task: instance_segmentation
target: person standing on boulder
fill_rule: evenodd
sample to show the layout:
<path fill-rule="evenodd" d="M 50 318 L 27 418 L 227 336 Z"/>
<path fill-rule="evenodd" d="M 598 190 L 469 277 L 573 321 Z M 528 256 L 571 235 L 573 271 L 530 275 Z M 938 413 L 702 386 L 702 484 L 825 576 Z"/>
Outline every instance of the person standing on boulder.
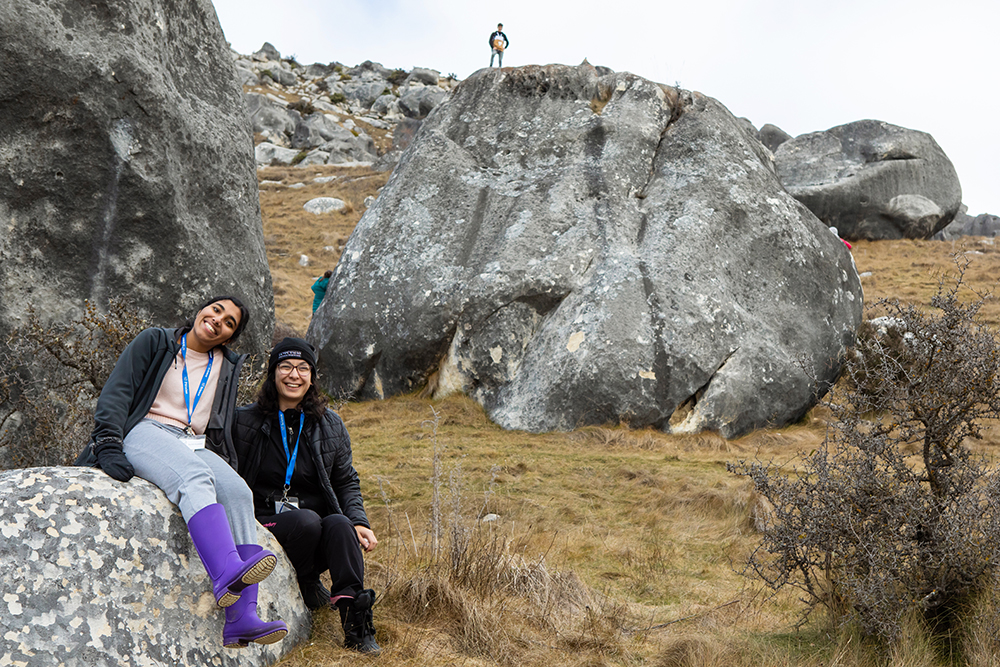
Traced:
<path fill-rule="evenodd" d="M 490 68 L 493 64 L 494 58 L 498 56 L 498 67 L 502 68 L 502 60 L 505 49 L 509 46 L 509 41 L 503 31 L 503 23 L 498 23 L 497 30 L 490 35 L 489 42 L 491 49 L 491 53 Z"/>
<path fill-rule="evenodd" d="M 338 609 L 345 635 L 344 647 L 373 655 L 380 652 L 371 615 L 376 593 L 364 586 L 364 555 L 378 544 L 365 513 L 358 475 L 353 465 L 350 438 L 340 417 L 327 406 L 327 401 L 315 386 L 316 358 L 314 348 L 302 338 L 283 338 L 270 353 L 267 376 L 253 404 L 237 409 L 233 436 L 239 472 L 253 491 L 255 512 L 259 522 L 270 530 L 282 545 L 295 568 L 305 604 L 313 610 L 328 605 Z M 329 591 L 324 588 L 318 577 L 328 569 L 333 583 Z"/>
<path fill-rule="evenodd" d="M 138 334 L 122 353 L 98 397 L 91 440 L 75 463 L 79 465 L 97 465 L 113 478 L 126 483 L 135 475 L 156 484 L 181 511 L 193 542 L 211 580 L 217 605 L 225 609 L 224 645 L 229 648 L 244 648 L 251 642 L 268 645 L 284 638 L 288 629 L 284 621 L 264 622 L 256 615 L 258 584 L 275 568 L 277 557 L 257 544 L 257 530 L 250 489 L 230 465 L 236 454 L 231 438 L 240 369 L 247 355 L 237 355 L 225 346 L 238 338 L 249 322 L 249 312 L 237 297 L 223 296 L 210 299 L 198 309 L 193 319 L 179 329 L 149 328 Z"/>
<path fill-rule="evenodd" d="M 325 297 L 328 286 L 329 280 L 332 275 L 332 270 L 326 270 L 323 275 L 315 281 L 311 288 L 314 293 L 314 298 L 312 306 L 312 312 L 315 313 Z"/>

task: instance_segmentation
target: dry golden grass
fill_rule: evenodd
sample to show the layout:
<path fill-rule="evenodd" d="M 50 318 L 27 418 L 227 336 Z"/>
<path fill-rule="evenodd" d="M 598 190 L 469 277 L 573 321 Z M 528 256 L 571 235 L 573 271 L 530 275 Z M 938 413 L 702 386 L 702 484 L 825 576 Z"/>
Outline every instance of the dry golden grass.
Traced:
<path fill-rule="evenodd" d="M 766 597 L 736 571 L 757 542 L 756 522 L 767 510 L 746 481 L 725 471 L 728 460 L 756 457 L 788 461 L 822 443 L 828 412 L 816 407 L 801 423 L 728 441 L 712 433 L 678 436 L 620 426 L 589 427 L 569 433 L 533 434 L 499 429 L 472 400 L 458 396 L 435 401 L 410 395 L 379 402 L 344 404 L 339 410 L 350 432 L 370 519 L 381 542 L 366 558 L 369 582 L 381 596 L 374 613 L 384 665 L 555 665 L 559 666 L 642 665 L 669 667 L 927 665 L 948 664 L 914 633 L 911 642 L 882 657 L 852 632 L 833 632 L 821 617 L 796 632 L 799 607 L 793 595 Z M 388 178 L 363 169 L 318 168 L 261 169 L 260 179 L 307 183 L 302 189 L 262 185 L 261 194 L 266 243 L 275 285 L 277 318 L 304 332 L 310 313 L 312 279 L 324 269 L 333 267 L 367 197 Z M 953 252 L 975 252 L 965 282 L 979 290 L 991 290 L 1000 271 L 1000 253 L 979 238 L 957 243 L 906 241 L 857 243 L 854 253 L 868 302 L 887 296 L 926 304 L 942 279 L 955 274 Z M 358 656 L 341 648 L 342 635 L 335 612 L 316 612 L 311 638 L 280 663 L 285 667 L 320 667 L 356 663 Z M 967 664 L 995 664 L 997 617 L 985 614 L 969 634 L 976 640 Z M 431 538 L 435 446 L 443 470 L 440 505 L 446 532 L 441 553 L 435 558 Z M 350 213 L 311 217 L 300 206 L 314 196 L 336 196 L 350 203 Z M 448 549 L 447 529 L 459 526 L 471 540 L 456 562 Z M 992 456 L 1000 443 L 1000 425 L 990 425 L 977 449 Z M 990 322 L 1000 322 L 1000 310 L 991 298 L 983 311 Z M 310 181 L 318 174 L 342 177 L 325 185 Z M 316 259 L 308 268 L 297 266 L 300 253 Z M 476 522 L 488 513 L 498 515 L 491 523 Z M 436 435 L 431 423 L 433 410 L 439 414 Z"/>
<path fill-rule="evenodd" d="M 358 167 L 348 168 L 325 165 L 312 167 L 267 167 L 258 171 L 265 246 L 274 285 L 275 308 L 278 320 L 290 326 L 302 336 L 311 318 L 313 295 L 310 287 L 324 271 L 335 267 L 349 235 L 365 210 L 364 201 L 367 196 L 376 196 L 378 189 L 385 185 L 389 175 Z M 348 205 L 339 212 L 317 215 L 304 211 L 305 202 L 317 197 L 337 197 Z M 309 257 L 309 266 L 301 266 L 299 262 L 302 255 Z M 316 183 L 315 178 L 334 177 L 330 182 Z M 297 184 L 305 184 L 299 188 L 288 187 Z"/>

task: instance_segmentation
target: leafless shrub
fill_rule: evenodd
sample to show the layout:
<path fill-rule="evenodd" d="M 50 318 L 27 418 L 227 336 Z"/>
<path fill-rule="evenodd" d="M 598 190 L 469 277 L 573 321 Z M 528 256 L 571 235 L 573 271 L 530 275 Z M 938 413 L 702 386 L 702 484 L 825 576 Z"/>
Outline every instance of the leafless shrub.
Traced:
<path fill-rule="evenodd" d="M 83 315 L 67 324 L 43 323 L 35 309 L 30 309 L 23 324 L 12 331 L 7 340 L 0 343 L 0 448 L 4 449 L 9 463 L 16 467 L 68 464 L 76 456 L 86 443 L 93 425 L 93 410 L 96 399 L 122 351 L 135 336 L 148 325 L 146 316 L 125 299 L 112 298 L 106 312 L 100 312 L 94 304 L 86 301 Z"/>
<path fill-rule="evenodd" d="M 865 632 L 891 643 L 900 639 L 913 614 L 936 635 L 952 630 L 968 601 L 993 583 L 1000 559 L 1000 477 L 963 443 L 969 438 L 979 438 L 983 420 L 1000 416 L 1000 338 L 977 318 L 986 295 L 967 305 L 958 299 L 966 266 L 961 264 L 953 288 L 941 287 L 931 302 L 932 312 L 886 300 L 875 305 L 899 335 L 877 325 L 865 327 L 846 363 L 846 381 L 839 386 L 830 405 L 834 420 L 822 447 L 797 462 L 794 470 L 775 462 L 739 461 L 729 469 L 750 477 L 757 491 L 772 505 L 760 547 L 750 555 L 747 571 L 775 590 L 788 586 L 801 590 L 806 607 L 803 621 L 816 607 L 826 607 L 838 621 L 857 621 Z"/>

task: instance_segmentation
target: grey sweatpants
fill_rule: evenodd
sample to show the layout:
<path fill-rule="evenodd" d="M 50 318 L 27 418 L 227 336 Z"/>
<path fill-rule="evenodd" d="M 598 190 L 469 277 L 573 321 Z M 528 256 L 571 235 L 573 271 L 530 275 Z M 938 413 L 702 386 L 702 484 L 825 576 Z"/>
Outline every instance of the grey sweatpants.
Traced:
<path fill-rule="evenodd" d="M 159 487 L 171 502 L 178 506 L 186 522 L 195 514 L 208 505 L 219 503 L 225 508 L 235 544 L 257 544 L 257 523 L 254 515 L 252 493 L 242 478 L 226 462 L 213 452 L 203 449 L 193 451 L 178 438 L 183 432 L 178 428 L 144 418 L 124 437 L 124 453 L 135 470 L 135 474 Z"/>

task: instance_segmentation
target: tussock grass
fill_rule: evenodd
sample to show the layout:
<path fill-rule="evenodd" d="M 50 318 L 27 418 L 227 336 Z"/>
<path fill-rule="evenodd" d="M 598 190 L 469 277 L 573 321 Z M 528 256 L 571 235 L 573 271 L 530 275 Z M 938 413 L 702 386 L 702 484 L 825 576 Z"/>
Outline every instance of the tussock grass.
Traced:
<path fill-rule="evenodd" d="M 800 603 L 787 592 L 772 598 L 736 572 L 756 545 L 769 508 L 746 481 L 727 473 L 725 463 L 740 458 L 774 459 L 793 470 L 798 456 L 822 443 L 830 411 L 817 406 L 799 424 L 727 440 L 710 433 L 675 436 L 617 425 L 584 428 L 570 433 L 533 434 L 499 429 L 472 400 L 458 396 L 437 400 L 408 395 L 379 402 L 343 404 L 339 409 L 350 433 L 370 519 L 381 543 L 366 559 L 369 582 L 381 596 L 374 610 L 382 665 L 549 665 L 564 666 L 631 665 L 733 667 L 739 665 L 853 667 L 997 664 L 1000 601 L 987 596 L 969 603 L 976 606 L 951 647 L 962 654 L 949 656 L 918 627 L 908 630 L 906 641 L 887 652 L 867 643 L 855 629 L 833 627 L 821 615 L 796 631 Z M 321 167 L 261 169 L 261 179 L 307 183 L 303 189 L 264 185 L 260 193 L 279 320 L 303 332 L 308 322 L 312 280 L 321 266 L 298 267 L 299 253 L 324 258 L 323 268 L 332 268 L 369 195 L 388 178 L 368 170 Z M 954 268 L 952 243 L 895 241 L 855 243 L 856 260 L 868 302 L 891 295 L 924 304 Z M 357 664 L 358 656 L 341 648 L 342 636 L 336 612 L 315 612 L 312 636 L 279 664 L 289 667 L 317 667 Z M 966 248 L 978 251 L 967 274 L 967 283 L 988 290 L 1000 274 L 1000 253 L 971 238 Z M 353 213 L 311 216 L 300 205 L 314 196 L 336 196 L 352 204 Z M 990 424 L 971 448 L 993 458 L 1000 441 L 1000 425 Z M 439 544 L 436 552 L 432 546 L 434 502 L 438 505 Z M 991 322 L 1000 322 L 1000 310 L 991 299 L 984 311 Z M 311 183 L 316 174 L 339 176 L 328 184 Z M 319 251 L 328 244 L 338 248 L 325 257 Z"/>
<path fill-rule="evenodd" d="M 257 170 L 261 181 L 278 181 L 279 185 L 267 183 L 260 186 L 260 197 L 265 245 L 272 277 L 277 319 L 299 335 L 304 334 L 311 318 L 313 294 L 310 285 L 327 270 L 335 268 L 347 239 L 365 211 L 364 201 L 367 196 L 375 196 L 389 176 L 366 168 L 349 168 L 324 165 L 312 167 L 269 167 Z M 306 202 L 317 197 L 336 197 L 348 204 L 342 211 L 320 215 L 309 213 L 302 208 Z M 309 266 L 301 266 L 299 262 L 302 255 L 309 257 Z M 316 182 L 315 178 L 334 177 L 330 182 Z M 294 190 L 288 186 L 300 183 L 305 186 Z"/>

